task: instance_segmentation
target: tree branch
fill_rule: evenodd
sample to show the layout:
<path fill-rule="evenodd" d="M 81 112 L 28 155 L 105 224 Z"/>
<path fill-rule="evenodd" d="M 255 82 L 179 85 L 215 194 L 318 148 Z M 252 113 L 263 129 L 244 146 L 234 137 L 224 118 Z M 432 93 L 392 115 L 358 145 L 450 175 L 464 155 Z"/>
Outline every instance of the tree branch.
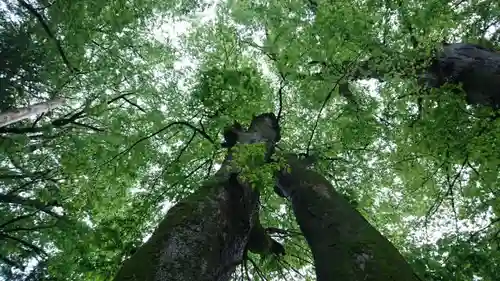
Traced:
<path fill-rule="evenodd" d="M 283 103 L 283 92 L 285 84 L 284 81 L 285 78 L 281 71 L 280 73 L 281 79 L 280 83 L 280 87 L 278 92 L 279 100 L 279 108 L 277 116 L 278 123 L 280 120 L 282 115 Z"/>
<path fill-rule="evenodd" d="M 35 231 L 52 228 L 56 226 L 57 225 L 54 224 L 50 225 L 43 225 L 31 227 L 19 227 L 7 229 L 2 230 L 2 232 L 6 233 L 11 232 L 25 231 L 29 231 L 30 232 Z"/>
<path fill-rule="evenodd" d="M 334 91 L 337 87 L 341 81 L 343 79 L 350 73 L 348 72 L 347 72 L 337 80 L 332 88 L 328 93 L 324 100 L 322 105 L 316 117 L 312 130 L 311 134 L 309 138 L 306 150 L 306 155 L 309 155 L 312 142 L 314 135 L 318 125 L 321 114 L 326 105 L 330 99 Z"/>
<path fill-rule="evenodd" d="M 0 202 L 13 204 L 31 207 L 57 218 L 61 218 L 61 216 L 52 211 L 46 208 L 51 206 L 46 204 L 38 200 L 31 199 L 27 199 L 20 196 L 8 194 L 0 194 Z"/>
<path fill-rule="evenodd" d="M 0 224 L 0 229 L 4 228 L 6 226 L 30 217 L 39 212 L 37 211 L 35 211 L 35 212 L 17 217 L 16 217 L 12 219 L 7 221 L 7 222 Z"/>
<path fill-rule="evenodd" d="M 4 127 L 0 128 L 0 133 L 22 134 L 33 133 L 39 133 L 44 132 L 50 130 L 51 126 L 49 125 L 44 126 L 40 127 L 33 127 L 33 124 L 31 127 L 13 128 L 6 128 Z M 51 125 L 55 127 L 61 127 L 68 124 L 73 123 L 78 119 L 82 117 L 83 117 L 84 111 L 82 110 L 72 115 L 71 117 L 67 118 L 63 118 L 57 119 L 51 122 Z"/>
<path fill-rule="evenodd" d="M 125 93 L 123 94 L 122 94 L 113 98 L 107 102 L 108 105 L 118 100 L 119 99 L 125 98 L 126 96 L 134 94 L 135 93 Z"/>
<path fill-rule="evenodd" d="M 34 104 L 26 107 L 20 108 L 15 108 L 5 111 L 7 112 L 0 113 L 0 127 L 2 127 L 21 121 L 30 117 L 34 115 L 47 112 L 64 104 L 64 99 L 59 98 L 55 98 L 47 101 Z"/>
<path fill-rule="evenodd" d="M 0 238 L 6 238 L 17 242 L 29 248 L 39 255 L 43 255 L 48 256 L 48 254 L 41 248 L 31 243 L 25 241 L 21 239 L 7 234 L 2 232 L 0 232 Z"/>
<path fill-rule="evenodd" d="M 54 35 L 50 29 L 48 25 L 41 14 L 31 5 L 23 0 L 18 0 L 21 6 L 27 9 L 39 22 L 40 23 L 50 39 L 54 42 L 61 57 L 66 66 L 68 67 L 71 72 L 78 72 L 79 70 L 71 65 L 65 54 L 59 41 Z"/>
<path fill-rule="evenodd" d="M 157 131 L 147 136 L 143 137 L 136 141 L 129 147 L 123 151 L 114 156 L 103 164 L 104 165 L 108 164 L 117 158 L 129 152 L 136 146 L 140 143 L 155 136 L 176 125 L 183 125 L 188 127 L 192 129 L 202 135 L 202 136 L 213 144 L 215 144 L 215 142 L 204 132 L 192 125 L 187 122 L 183 121 L 177 121 L 169 124 Z"/>
<path fill-rule="evenodd" d="M 125 97 L 122 97 L 122 99 L 129 103 L 131 105 L 137 108 L 141 111 L 145 113 L 147 112 L 141 107 L 137 104 L 131 101 Z"/>
<path fill-rule="evenodd" d="M 74 121 L 70 123 L 73 124 L 83 127 L 90 129 L 97 132 L 103 132 L 106 130 L 102 129 L 89 125 L 75 121 Z"/>
<path fill-rule="evenodd" d="M 13 173 L 9 174 L 8 171 L 0 169 L 0 170 L 3 174 L 0 175 L 0 179 L 19 179 L 32 178 L 41 179 L 46 176 L 51 172 L 52 172 L 52 169 L 50 169 L 43 171 L 38 171 L 27 174 L 25 171 L 25 174 L 21 174 Z"/>

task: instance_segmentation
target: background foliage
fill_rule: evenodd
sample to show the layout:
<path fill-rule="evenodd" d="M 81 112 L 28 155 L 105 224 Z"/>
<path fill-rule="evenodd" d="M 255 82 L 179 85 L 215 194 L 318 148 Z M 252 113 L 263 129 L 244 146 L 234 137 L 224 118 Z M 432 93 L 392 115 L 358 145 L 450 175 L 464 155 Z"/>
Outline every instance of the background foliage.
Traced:
<path fill-rule="evenodd" d="M 207 2 L 131 0 L 101 1 L 40 1 L 1 1 L 0 56 L 0 111 L 63 96 L 67 101 L 64 107 L 0 129 L 0 276 L 10 280 L 105 280 L 111 277 L 124 258 L 128 257 L 160 220 L 170 205 L 192 192 L 215 171 L 225 152 L 219 147 L 221 129 L 235 120 L 247 124 L 253 115 L 269 111 L 282 112 L 281 150 L 315 154 L 319 158 L 315 165 L 351 203 L 403 252 L 417 271 L 429 280 L 494 280 L 500 267 L 499 120 L 491 116 L 491 109 L 467 106 L 463 97 L 446 88 L 422 94 L 410 66 L 425 59 L 440 42 L 472 42 L 500 50 L 500 5 L 495 1 L 398 1 L 316 1 L 312 0 Z M 282 259 L 253 257 L 255 263 L 239 269 L 235 274 L 306 280 L 312 277 L 312 259 L 286 202 L 274 195 L 271 185 L 262 187 L 263 225 L 288 229 L 287 233 L 276 234 L 285 244 L 287 255 Z M 368 61 L 371 73 L 360 73 L 355 66 Z"/>

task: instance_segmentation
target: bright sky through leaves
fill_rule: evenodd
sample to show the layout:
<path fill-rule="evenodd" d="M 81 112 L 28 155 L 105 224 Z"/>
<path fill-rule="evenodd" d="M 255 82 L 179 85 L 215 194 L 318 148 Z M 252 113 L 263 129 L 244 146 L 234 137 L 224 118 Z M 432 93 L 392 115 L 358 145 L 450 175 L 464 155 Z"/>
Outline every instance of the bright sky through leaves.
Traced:
<path fill-rule="evenodd" d="M 0 276 L 8 280 L 30 280 L 23 272 L 50 273 L 54 280 L 107 280 L 131 252 L 145 240 L 171 206 L 193 192 L 220 167 L 225 151 L 218 146 L 223 128 L 235 120 L 247 126 L 253 114 L 283 110 L 281 150 L 302 153 L 308 151 L 320 157 L 314 167 L 405 255 L 417 272 L 426 273 L 430 280 L 494 280 L 496 268 L 500 267 L 499 242 L 500 133 L 498 119 L 490 119 L 491 109 L 467 104 L 465 98 L 444 87 L 420 95 L 416 75 L 400 71 L 413 62 L 427 59 L 435 48 L 444 42 L 470 42 L 500 51 L 500 5 L 495 1 L 318 1 L 301 0 L 283 1 L 99 1 L 27 1 L 38 15 L 15 1 L 0 1 L 1 20 L 0 39 L 0 113 L 56 98 L 65 98 L 68 103 L 45 114 L 23 120 L 0 129 L 0 233 L 11 236 L 0 241 Z M 288 279 L 305 280 L 301 274 L 311 273 L 310 254 L 301 235 L 283 239 L 289 255 L 280 263 L 262 260 L 259 264 L 269 280 L 280 280 L 277 268 L 283 268 Z M 262 224 L 298 230 L 288 204 L 274 194 L 271 182 L 262 175 Z M 371 72 L 355 72 L 355 66 L 364 64 Z"/>

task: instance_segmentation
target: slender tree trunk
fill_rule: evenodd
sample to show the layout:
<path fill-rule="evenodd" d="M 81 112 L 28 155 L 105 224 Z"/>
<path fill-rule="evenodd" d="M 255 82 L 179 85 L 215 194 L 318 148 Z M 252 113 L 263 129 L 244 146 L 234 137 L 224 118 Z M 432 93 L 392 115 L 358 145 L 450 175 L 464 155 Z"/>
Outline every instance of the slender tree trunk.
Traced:
<path fill-rule="evenodd" d="M 34 115 L 43 113 L 47 112 L 64 104 L 64 99 L 54 99 L 46 102 L 38 103 L 28 107 L 17 109 L 13 109 L 3 113 L 0 113 L 0 127 L 2 127 L 18 122 L 27 118 Z"/>
<path fill-rule="evenodd" d="M 279 139 L 279 130 L 276 118 L 271 114 L 263 114 L 254 118 L 248 130 L 244 131 L 239 126 L 238 131 L 230 131 L 226 136 L 226 142 L 231 143 L 226 160 L 214 177 L 186 199 L 172 207 L 149 239 L 130 259 L 126 260 L 116 276 L 114 281 L 222 281 L 229 280 L 237 265 L 242 262 L 252 231 L 256 225 L 261 226 L 258 222 L 258 192 L 241 180 L 238 176 L 238 168 L 231 162 L 233 155 L 230 147 L 236 143 L 247 144 L 258 142 L 263 142 L 267 144 L 264 153 L 268 156 L 273 152 L 275 142 Z"/>
<path fill-rule="evenodd" d="M 414 273 L 412 269 L 395 247 L 384 237 L 355 209 L 340 195 L 324 177 L 314 171 L 307 169 L 305 165 L 293 155 L 288 155 L 287 159 L 291 169 L 289 173 L 283 170 L 279 175 L 278 186 L 284 195 L 290 199 L 298 223 L 312 251 L 316 270 L 317 280 L 322 281 L 340 280 L 345 281 L 416 281 L 420 280 Z"/>

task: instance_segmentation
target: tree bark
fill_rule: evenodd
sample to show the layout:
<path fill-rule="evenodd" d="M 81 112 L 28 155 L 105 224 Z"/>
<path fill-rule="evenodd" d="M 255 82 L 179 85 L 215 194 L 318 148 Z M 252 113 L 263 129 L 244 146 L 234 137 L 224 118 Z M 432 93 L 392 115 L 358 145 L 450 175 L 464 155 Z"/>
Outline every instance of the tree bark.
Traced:
<path fill-rule="evenodd" d="M 286 158 L 291 170 L 281 171 L 278 177 L 278 187 L 284 195 L 290 199 L 298 223 L 312 251 L 318 281 L 344 280 L 349 281 L 420 281 L 412 269 L 395 247 L 384 237 L 355 209 L 348 202 L 343 196 L 336 192 L 330 183 L 318 173 L 307 168 L 305 164 L 294 155 L 287 155 Z"/>
<path fill-rule="evenodd" d="M 253 191 L 246 185 L 230 184 L 227 179 L 221 178 L 203 186 L 195 193 L 169 210 L 166 216 L 146 243 L 140 247 L 136 253 L 124 263 L 114 280 L 122 281 L 197 280 L 229 280 L 237 264 L 242 261 L 245 247 L 247 243 L 252 220 L 258 210 L 257 200 Z"/>
<path fill-rule="evenodd" d="M 426 77 L 426 84 L 433 87 L 440 87 L 446 83 L 461 85 L 466 94 L 466 100 L 468 104 L 473 104 L 489 106 L 495 108 L 499 108 L 500 104 L 500 52 L 477 45 L 463 43 L 443 44 L 443 49 L 433 61 Z"/>
<path fill-rule="evenodd" d="M 17 109 L 13 109 L 3 113 L 0 113 L 0 127 L 2 127 L 18 122 L 27 118 L 33 115 L 47 112 L 64 104 L 64 99 L 54 99 L 46 102 L 38 103 L 28 107 Z"/>
<path fill-rule="evenodd" d="M 238 177 L 238 168 L 232 164 L 232 151 L 230 147 L 226 160 L 214 177 L 186 199 L 172 207 L 147 242 L 139 248 L 131 258 L 126 260 L 114 279 L 116 281 L 184 281 L 188 280 L 207 281 L 222 281 L 229 280 L 237 265 L 242 262 L 254 226 L 259 225 L 258 220 L 258 192 Z M 264 153 L 268 155 L 273 152 L 275 142 L 279 139 L 279 130 L 276 118 L 271 114 L 262 114 L 254 118 L 248 130 L 239 132 L 235 137 L 238 143 L 247 144 L 258 142 L 263 142 L 267 145 Z"/>

